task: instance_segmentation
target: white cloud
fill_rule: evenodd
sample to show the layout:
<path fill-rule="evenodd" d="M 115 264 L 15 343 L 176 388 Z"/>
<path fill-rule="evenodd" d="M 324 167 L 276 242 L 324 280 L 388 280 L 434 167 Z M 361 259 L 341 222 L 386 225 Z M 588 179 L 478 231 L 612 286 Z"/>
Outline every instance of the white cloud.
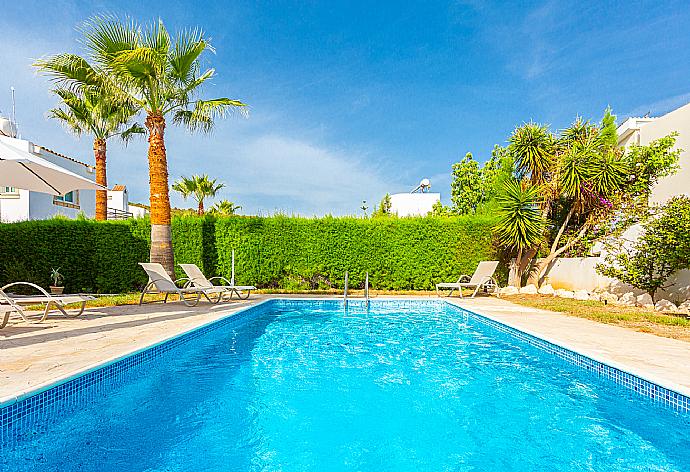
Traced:
<path fill-rule="evenodd" d="M 191 149 L 176 149 L 175 154 L 194 152 L 199 158 L 176 159 L 171 165 L 171 180 L 182 175 L 205 172 L 229 185 L 221 197 L 231 199 L 242 205 L 245 212 L 260 212 L 265 213 L 277 211 L 307 215 L 316 214 L 354 214 L 363 200 L 375 202 L 397 185 L 395 176 L 383 176 L 378 168 L 363 155 L 353 155 L 341 150 L 335 150 L 306 141 L 273 133 L 261 134 L 233 138 L 214 135 L 214 137 L 197 139 Z"/>

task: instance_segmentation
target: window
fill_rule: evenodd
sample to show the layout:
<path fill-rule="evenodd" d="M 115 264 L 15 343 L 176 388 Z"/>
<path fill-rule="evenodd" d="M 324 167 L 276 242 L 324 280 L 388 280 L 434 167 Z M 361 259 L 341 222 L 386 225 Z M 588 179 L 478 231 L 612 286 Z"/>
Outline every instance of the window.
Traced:
<path fill-rule="evenodd" d="M 13 187 L 4 186 L 0 186 L 0 198 L 19 198 L 19 190 Z"/>
<path fill-rule="evenodd" d="M 79 192 L 75 190 L 64 195 L 60 196 L 53 196 L 53 202 L 55 205 L 68 207 L 73 208 L 79 208 Z"/>

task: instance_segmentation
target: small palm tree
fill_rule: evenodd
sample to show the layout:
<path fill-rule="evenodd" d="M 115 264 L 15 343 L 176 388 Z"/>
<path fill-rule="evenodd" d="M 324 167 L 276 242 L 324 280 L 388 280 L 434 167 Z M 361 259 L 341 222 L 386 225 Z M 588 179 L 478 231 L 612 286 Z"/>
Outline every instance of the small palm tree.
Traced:
<path fill-rule="evenodd" d="M 172 36 L 160 20 L 144 27 L 130 19 L 123 20 L 110 16 L 97 16 L 83 26 L 84 42 L 95 68 L 104 74 L 117 92 L 135 105 L 136 109 L 146 114 L 145 124 L 149 142 L 148 157 L 149 165 L 151 234 L 150 261 L 161 263 L 169 274 L 174 274 L 174 263 L 171 233 L 171 212 L 169 196 L 168 167 L 164 136 L 167 119 L 190 130 L 211 131 L 216 118 L 225 116 L 232 109 L 244 110 L 246 106 L 242 101 L 227 98 L 201 99 L 199 95 L 204 84 L 215 76 L 214 69 L 202 70 L 199 58 L 206 51 L 213 51 L 201 29 L 183 30 Z M 90 75 L 74 70 L 60 84 L 69 88 L 91 81 Z"/>
<path fill-rule="evenodd" d="M 217 183 L 216 179 L 210 179 L 208 175 L 205 174 L 201 175 L 193 175 L 191 178 L 183 177 L 172 185 L 173 190 L 178 191 L 182 195 L 185 200 L 191 195 L 198 204 L 197 215 L 204 215 L 204 202 L 205 198 L 213 198 L 219 190 L 226 186 L 222 183 Z"/>
<path fill-rule="evenodd" d="M 77 56 L 69 54 L 62 54 L 37 61 L 34 66 L 57 82 L 69 81 L 75 74 L 81 74 L 85 80 L 71 88 L 59 87 L 52 90 L 61 100 L 60 106 L 49 110 L 49 117 L 56 119 L 77 136 L 84 134 L 92 136 L 96 171 L 96 183 L 107 187 L 106 149 L 107 140 L 113 137 L 120 137 L 126 144 L 134 135 L 146 133 L 144 129 L 139 123 L 129 124 L 137 112 L 136 106 L 120 94 L 114 93 L 112 88 L 108 86 L 106 78 L 98 73 L 85 61 Z M 96 220 L 107 220 L 107 191 L 98 190 L 96 194 Z"/>
<path fill-rule="evenodd" d="M 211 209 L 210 212 L 215 215 L 224 216 L 229 216 L 237 214 L 237 211 L 243 208 L 239 205 L 236 205 L 234 202 L 226 200 L 221 200 L 214 205 Z"/>

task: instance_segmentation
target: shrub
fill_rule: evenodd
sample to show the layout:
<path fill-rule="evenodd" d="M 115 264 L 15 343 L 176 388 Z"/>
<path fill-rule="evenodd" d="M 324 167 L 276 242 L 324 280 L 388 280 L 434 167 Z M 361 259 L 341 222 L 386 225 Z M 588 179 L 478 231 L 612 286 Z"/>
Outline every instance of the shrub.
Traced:
<path fill-rule="evenodd" d="M 490 230 L 496 219 L 488 216 L 393 218 L 366 219 L 350 217 L 301 218 L 280 216 L 268 217 L 207 217 L 186 216 L 173 219 L 172 230 L 176 262 L 196 263 L 206 274 L 230 277 L 232 250 L 235 250 L 236 283 L 276 288 L 343 288 L 344 271 L 349 271 L 351 287 L 361 287 L 368 270 L 372 287 L 378 289 L 432 289 L 435 282 L 456 280 L 460 273 L 471 273 L 479 261 L 494 258 Z M 106 222 L 62 220 L 33 221 L 0 225 L 0 282 L 27 280 L 48 287 L 50 267 L 60 267 L 65 277 L 65 292 L 120 292 L 139 289 L 147 280 L 137 263 L 148 260 L 149 242 L 149 221 L 144 219 L 119 222 Z"/>
<path fill-rule="evenodd" d="M 682 196 L 673 199 L 660 209 L 659 214 L 644 225 L 644 233 L 629 249 L 622 246 L 616 249 L 606 257 L 606 263 L 597 266 L 597 270 L 602 274 L 619 280 L 632 286 L 646 291 L 654 299 L 656 293 L 659 289 L 668 288 L 666 284 L 670 276 L 679 270 L 690 268 L 690 198 Z"/>

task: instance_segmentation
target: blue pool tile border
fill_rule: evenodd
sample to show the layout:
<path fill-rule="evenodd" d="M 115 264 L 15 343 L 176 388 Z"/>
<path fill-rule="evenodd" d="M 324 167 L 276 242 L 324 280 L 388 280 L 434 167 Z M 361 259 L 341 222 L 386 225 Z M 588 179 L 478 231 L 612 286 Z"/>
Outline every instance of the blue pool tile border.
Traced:
<path fill-rule="evenodd" d="M 631 392 L 644 397 L 661 406 L 682 413 L 690 413 L 690 397 L 618 368 L 614 367 L 572 350 L 543 339 L 477 313 L 449 303 L 453 307 L 464 312 L 472 319 L 557 357 L 563 361 L 598 377 L 606 379 Z"/>
<path fill-rule="evenodd" d="M 307 303 L 318 309 L 328 309 L 341 308 L 344 301 L 335 299 L 271 299 L 233 313 L 214 321 L 71 378 L 0 407 L 0 449 L 9 446 L 22 434 L 29 432 L 38 425 L 45 425 L 63 410 L 72 410 L 93 401 L 127 380 L 131 371 L 162 356 L 166 352 L 216 329 L 241 322 L 252 316 L 257 316 L 272 308 L 298 308 Z M 553 355 L 572 365 L 615 383 L 662 406 L 684 413 L 690 412 L 690 397 L 630 373 L 522 331 L 487 317 L 442 300 L 427 299 L 393 300 L 371 300 L 370 307 L 383 306 L 390 309 L 407 309 L 421 306 L 430 307 L 451 307 L 464 313 L 471 319 Z M 359 299 L 348 301 L 348 309 L 354 313 L 367 310 L 366 301 Z"/>

